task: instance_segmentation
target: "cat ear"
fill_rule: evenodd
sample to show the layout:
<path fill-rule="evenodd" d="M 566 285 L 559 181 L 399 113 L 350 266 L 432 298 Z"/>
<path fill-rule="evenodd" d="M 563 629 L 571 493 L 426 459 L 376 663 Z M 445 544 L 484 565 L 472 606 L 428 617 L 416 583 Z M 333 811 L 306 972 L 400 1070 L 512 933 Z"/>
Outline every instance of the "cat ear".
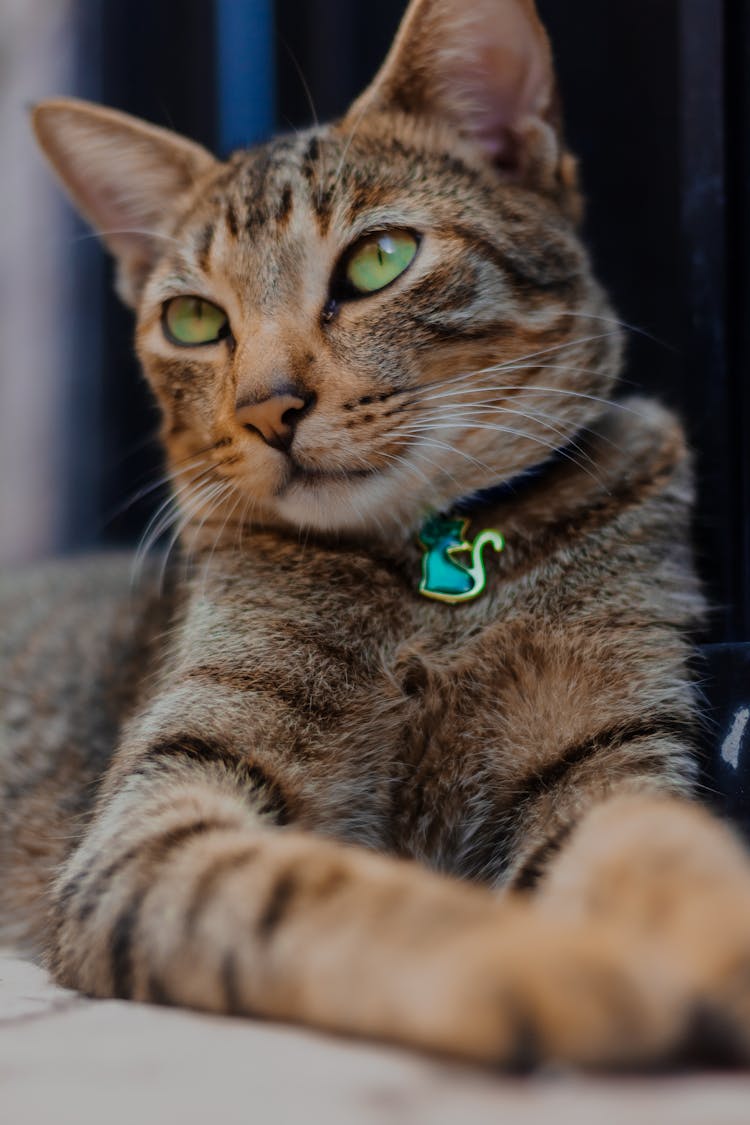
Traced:
<path fill-rule="evenodd" d="M 356 101 L 346 118 L 352 122 L 369 111 L 394 111 L 447 121 L 468 139 L 476 143 L 491 161 L 524 179 L 555 174 L 562 157 L 555 75 L 550 44 L 532 0 L 412 0 L 388 58 L 370 88 Z"/>
<path fill-rule="evenodd" d="M 119 262 L 118 292 L 126 303 L 133 305 L 158 251 L 158 241 L 180 201 L 217 162 L 204 148 L 171 132 L 119 112 L 75 99 L 57 99 L 40 103 L 32 110 L 32 124 L 39 143 L 81 215 L 96 229 Z"/>

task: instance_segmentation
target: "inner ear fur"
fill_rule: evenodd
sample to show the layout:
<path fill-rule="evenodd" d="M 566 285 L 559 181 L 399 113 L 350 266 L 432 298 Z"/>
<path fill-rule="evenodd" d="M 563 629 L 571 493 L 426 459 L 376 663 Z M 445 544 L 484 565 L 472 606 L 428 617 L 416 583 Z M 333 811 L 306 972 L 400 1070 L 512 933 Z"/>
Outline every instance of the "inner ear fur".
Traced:
<path fill-rule="evenodd" d="M 560 102 L 551 47 L 533 0 L 412 0 L 389 54 L 372 84 L 350 109 L 343 125 L 352 127 L 368 113 L 398 113 L 443 121 L 477 146 L 486 159 L 519 183 L 557 197 L 561 206 L 577 219 L 579 208 L 576 162 L 564 147 Z"/>
<path fill-rule="evenodd" d="M 127 304 L 134 305 L 159 249 L 158 245 L 181 203 L 200 181 L 216 167 L 217 162 L 204 148 L 165 129 L 141 121 L 129 115 L 77 99 L 63 98 L 41 102 L 32 109 L 32 123 L 37 140 L 78 211 L 96 230 L 118 261 L 118 292 Z"/>

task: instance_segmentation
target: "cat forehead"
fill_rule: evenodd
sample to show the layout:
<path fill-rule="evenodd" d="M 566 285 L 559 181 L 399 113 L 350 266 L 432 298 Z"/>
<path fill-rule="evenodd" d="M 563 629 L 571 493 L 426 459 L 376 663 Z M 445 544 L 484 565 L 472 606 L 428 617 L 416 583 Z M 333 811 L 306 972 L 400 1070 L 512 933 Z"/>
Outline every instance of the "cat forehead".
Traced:
<path fill-rule="evenodd" d="M 414 129 L 411 122 L 402 123 L 401 129 L 390 119 L 381 126 L 348 129 L 334 125 L 276 139 L 261 147 L 235 152 L 221 168 L 207 191 L 205 187 L 187 219 L 199 220 L 207 214 L 224 217 L 232 237 L 257 239 L 266 229 L 277 236 L 291 221 L 294 208 L 301 206 L 314 220 L 321 234 L 326 237 L 333 223 L 347 228 L 379 208 L 407 203 L 412 207 L 434 207 L 437 203 L 467 198 L 467 192 L 479 188 L 498 190 L 491 172 L 469 154 L 456 152 L 455 136 L 434 128 Z M 397 222 L 398 213 L 381 217 Z"/>
<path fill-rule="evenodd" d="M 345 124 L 318 127 L 293 136 L 283 136 L 259 147 L 235 152 L 201 187 L 174 230 L 171 245 L 153 271 L 147 291 L 154 302 L 172 294 L 172 279 L 179 278 L 179 287 L 202 291 L 202 275 L 222 279 L 252 304 L 275 305 L 306 287 L 315 292 L 327 284 L 332 263 L 356 238 L 375 230 L 398 226 L 446 234 L 458 224 L 484 233 L 505 231 L 522 242 L 540 226 L 561 221 L 539 198 L 507 182 L 451 131 L 434 124 L 421 124 L 390 114 L 351 127 Z"/>

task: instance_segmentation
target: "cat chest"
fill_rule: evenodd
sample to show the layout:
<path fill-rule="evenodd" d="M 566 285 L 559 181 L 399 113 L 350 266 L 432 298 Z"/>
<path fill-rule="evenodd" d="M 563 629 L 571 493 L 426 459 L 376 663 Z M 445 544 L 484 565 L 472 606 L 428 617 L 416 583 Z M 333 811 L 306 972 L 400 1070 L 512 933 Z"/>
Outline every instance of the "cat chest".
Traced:
<path fill-rule="evenodd" d="M 276 780 L 288 799 L 291 820 L 312 831 L 421 861 L 436 870 L 497 883 L 507 865 L 513 825 L 513 782 L 519 769 L 516 740 L 512 736 L 515 712 L 509 701 L 519 677 L 515 665 L 528 646 L 521 645 L 510 613 L 501 620 L 482 621 L 483 603 L 457 611 L 420 602 L 415 610 L 401 597 L 399 613 L 354 618 L 351 605 L 343 606 L 334 627 L 329 613 L 301 615 L 281 628 L 277 618 L 270 629 L 249 628 L 236 652 L 236 667 L 228 668 L 226 646 L 221 649 L 221 681 L 248 694 L 242 725 L 247 753 Z M 216 683 L 217 668 L 201 666 L 201 674 Z"/>
<path fill-rule="evenodd" d="M 316 740 L 319 759 L 310 767 L 305 786 L 309 799 L 307 826 L 334 836 L 417 860 L 446 873 L 497 883 L 508 861 L 509 809 L 503 798 L 513 766 L 509 759 L 504 720 L 500 718 L 490 683 L 477 683 L 477 675 L 433 665 L 411 649 L 397 653 L 380 682 L 371 683 L 351 695 L 347 711 Z"/>

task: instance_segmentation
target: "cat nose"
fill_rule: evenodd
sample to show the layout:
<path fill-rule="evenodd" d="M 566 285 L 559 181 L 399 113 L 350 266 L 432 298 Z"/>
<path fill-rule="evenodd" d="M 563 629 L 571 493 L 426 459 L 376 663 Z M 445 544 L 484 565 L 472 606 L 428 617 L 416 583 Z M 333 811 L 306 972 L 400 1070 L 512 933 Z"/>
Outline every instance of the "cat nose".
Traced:
<path fill-rule="evenodd" d="M 311 394 L 304 395 L 288 390 L 281 390 L 260 401 L 247 405 L 237 405 L 236 417 L 239 424 L 256 433 L 270 446 L 283 452 L 288 452 L 293 442 L 297 424 L 312 408 L 315 396 Z"/>

